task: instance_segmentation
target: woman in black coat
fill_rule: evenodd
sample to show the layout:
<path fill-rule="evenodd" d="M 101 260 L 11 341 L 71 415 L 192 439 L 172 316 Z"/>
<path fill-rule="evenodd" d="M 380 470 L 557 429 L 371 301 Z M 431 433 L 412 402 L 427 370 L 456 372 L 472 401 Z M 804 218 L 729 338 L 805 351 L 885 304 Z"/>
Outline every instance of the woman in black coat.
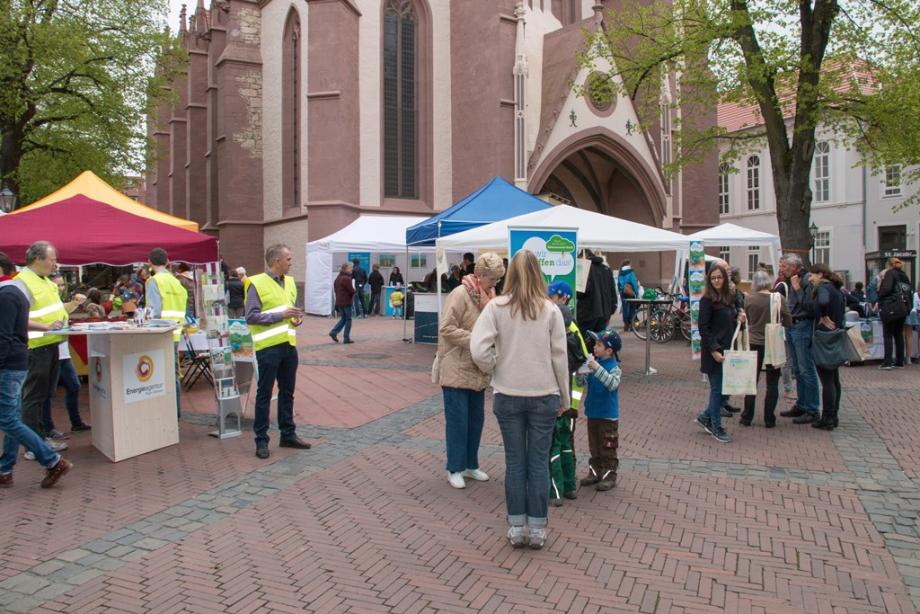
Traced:
<path fill-rule="evenodd" d="M 394 267 L 389 277 L 389 286 L 394 286 L 398 284 L 401 286 L 405 286 L 405 282 L 401 273 L 400 272 L 399 267 Z"/>
<path fill-rule="evenodd" d="M 839 275 L 832 272 L 826 264 L 814 264 L 809 270 L 816 330 L 829 331 L 843 328 L 845 319 L 845 299 L 841 290 L 843 283 Z M 832 431 L 838 424 L 838 414 L 841 391 L 839 375 L 839 367 L 827 370 L 816 364 L 816 369 L 822 390 L 822 414 L 820 419 L 811 424 L 815 428 Z"/>
<path fill-rule="evenodd" d="M 724 360 L 724 353 L 731 345 L 737 322 L 744 321 L 744 313 L 735 307 L 735 295 L 730 288 L 728 271 L 720 265 L 713 265 L 707 277 L 705 293 L 700 303 L 699 322 L 699 330 L 701 338 L 701 372 L 707 374 L 710 386 L 709 404 L 704 412 L 693 421 L 720 442 L 727 443 L 732 440 L 721 425 L 721 409 L 728 396 L 722 394 L 722 364 Z"/>
<path fill-rule="evenodd" d="M 890 258 L 888 262 L 888 267 L 879 283 L 878 294 L 878 304 L 883 327 L 884 343 L 884 360 L 879 369 L 888 371 L 892 368 L 903 368 L 905 364 L 905 350 L 904 327 L 907 316 L 912 307 L 910 278 L 903 272 L 904 262 L 897 258 Z M 906 307 L 903 317 L 894 318 L 886 317 L 886 312 L 900 297 Z M 894 356 L 891 355 L 894 348 Z"/>

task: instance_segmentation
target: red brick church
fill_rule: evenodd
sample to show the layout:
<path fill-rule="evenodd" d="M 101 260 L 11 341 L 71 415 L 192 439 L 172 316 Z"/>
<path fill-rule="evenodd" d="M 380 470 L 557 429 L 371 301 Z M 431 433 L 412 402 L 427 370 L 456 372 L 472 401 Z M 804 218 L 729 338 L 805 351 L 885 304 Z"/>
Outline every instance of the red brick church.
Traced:
<path fill-rule="evenodd" d="M 582 29 L 603 27 L 603 14 L 616 1 L 564 0 L 212 0 L 209 8 L 201 1 L 189 17 L 183 12 L 179 35 L 190 55 L 186 76 L 174 85 L 180 103 L 161 112 L 159 123 L 148 127 L 162 157 L 148 172 L 146 204 L 199 223 L 203 231 L 218 235 L 226 262 L 258 272 L 265 245 L 281 241 L 293 246 L 296 278 L 303 281 L 305 242 L 329 235 L 365 213 L 427 216 L 448 207 L 497 175 L 534 194 L 548 194 L 579 207 L 678 231 L 691 232 L 717 224 L 717 155 L 667 181 L 660 163 L 672 156 L 667 118 L 647 133 L 638 133 L 635 107 L 626 97 L 604 106 L 573 94 L 571 85 L 588 79 L 576 64 L 575 53 L 584 46 Z M 633 259 L 642 279 L 668 278 L 668 255 L 650 254 Z M 617 266 L 621 254 L 609 258 Z"/>

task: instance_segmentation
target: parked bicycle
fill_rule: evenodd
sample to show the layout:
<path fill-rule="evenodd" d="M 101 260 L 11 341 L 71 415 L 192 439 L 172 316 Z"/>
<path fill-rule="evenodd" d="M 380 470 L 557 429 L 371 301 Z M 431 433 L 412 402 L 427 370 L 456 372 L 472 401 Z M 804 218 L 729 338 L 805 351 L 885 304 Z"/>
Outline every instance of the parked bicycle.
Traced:
<path fill-rule="evenodd" d="M 691 322 L 688 297 L 675 296 L 660 289 L 656 290 L 659 299 L 671 299 L 672 303 L 666 306 L 658 305 L 653 305 L 651 311 L 648 305 L 641 305 L 637 310 L 632 322 L 631 327 L 635 335 L 640 339 L 645 340 L 646 336 L 646 318 L 652 318 L 647 327 L 652 340 L 658 343 L 666 343 L 673 340 L 678 330 L 689 343 L 691 336 Z"/>

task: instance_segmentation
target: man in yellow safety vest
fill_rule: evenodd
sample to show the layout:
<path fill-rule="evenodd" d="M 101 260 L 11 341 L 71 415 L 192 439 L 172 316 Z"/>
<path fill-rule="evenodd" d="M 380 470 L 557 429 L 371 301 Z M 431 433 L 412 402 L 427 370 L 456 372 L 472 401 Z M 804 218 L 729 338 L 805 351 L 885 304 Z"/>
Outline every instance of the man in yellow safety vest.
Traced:
<path fill-rule="evenodd" d="M 148 279 L 145 285 L 145 294 L 147 307 L 151 309 L 151 317 L 157 319 L 167 319 L 176 321 L 180 326 L 173 333 L 176 361 L 178 366 L 178 344 L 181 338 L 181 328 L 185 321 L 187 298 L 187 291 L 168 269 L 169 260 L 167 252 L 161 248 L 154 248 L 149 254 L 149 262 L 153 273 Z M 181 416 L 180 387 L 177 366 L 176 390 L 177 416 Z"/>
<path fill-rule="evenodd" d="M 50 393 L 51 385 L 57 378 L 59 351 L 58 346 L 65 338 L 52 332 L 62 329 L 68 321 L 68 307 L 62 303 L 57 285 L 48 278 L 57 268 L 57 250 L 47 241 L 38 241 L 30 246 L 26 253 L 26 266 L 13 281 L 29 302 L 28 342 L 29 354 L 29 367 L 22 391 L 22 422 L 37 434 L 42 436 L 41 416 L 42 408 Z M 46 444 L 55 452 L 67 449 L 68 445 L 46 438 Z M 79 304 L 86 300 L 83 295 L 76 295 L 74 303 Z"/>
<path fill-rule="evenodd" d="M 293 278 L 287 275 L 292 263 L 290 248 L 281 244 L 275 244 L 266 249 L 266 272 L 249 277 L 245 284 L 245 316 L 252 334 L 258 369 L 258 379 L 253 428 L 255 434 L 256 456 L 261 459 L 269 458 L 268 442 L 269 410 L 274 383 L 278 381 L 278 425 L 281 433 L 279 446 L 310 450 L 311 445 L 297 437 L 293 415 L 293 401 L 298 363 L 295 327 L 301 325 L 303 312 L 295 307 L 297 292 Z"/>

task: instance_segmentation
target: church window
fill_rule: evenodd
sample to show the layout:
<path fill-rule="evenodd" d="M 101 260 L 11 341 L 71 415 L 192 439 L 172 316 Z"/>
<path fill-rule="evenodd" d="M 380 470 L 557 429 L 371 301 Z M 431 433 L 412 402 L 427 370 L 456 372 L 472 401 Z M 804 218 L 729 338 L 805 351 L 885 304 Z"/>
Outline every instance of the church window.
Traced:
<path fill-rule="evenodd" d="M 302 41 L 299 16 L 297 12 L 292 9 L 285 26 L 282 48 L 282 69 L 284 77 L 282 83 L 282 203 L 284 209 L 295 208 L 299 210 L 302 204 L 301 182 L 301 47 Z"/>
<path fill-rule="evenodd" d="M 384 16 L 383 67 L 384 144 L 384 197 L 414 199 L 419 197 L 418 131 L 418 16 L 412 0 L 387 0 Z"/>

